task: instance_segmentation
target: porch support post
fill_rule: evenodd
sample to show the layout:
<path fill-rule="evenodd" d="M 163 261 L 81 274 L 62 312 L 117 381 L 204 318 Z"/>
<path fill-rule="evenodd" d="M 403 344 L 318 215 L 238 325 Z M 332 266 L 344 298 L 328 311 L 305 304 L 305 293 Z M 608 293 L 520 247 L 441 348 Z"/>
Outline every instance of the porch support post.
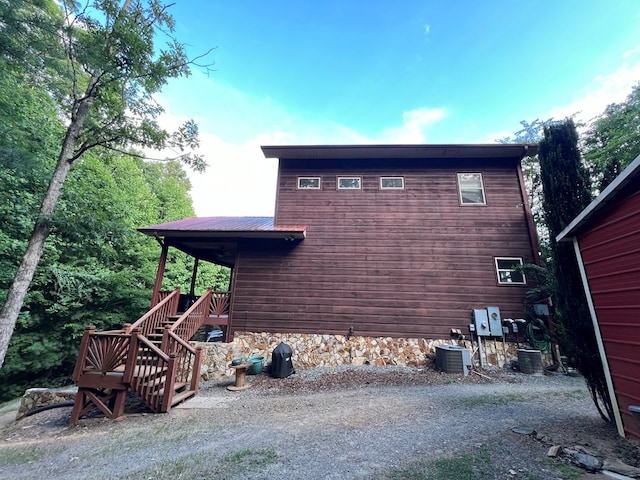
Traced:
<path fill-rule="evenodd" d="M 192 274 L 190 289 L 189 295 L 192 297 L 194 296 L 196 279 L 199 264 L 199 260 L 200 259 L 196 258 L 194 260 L 194 264 Z"/>
<path fill-rule="evenodd" d="M 163 276 L 164 276 L 165 269 L 168 251 L 168 246 L 166 242 L 161 243 L 162 249 L 155 281 L 153 291 L 151 306 L 155 306 L 159 300 L 159 294 L 161 289 Z"/>

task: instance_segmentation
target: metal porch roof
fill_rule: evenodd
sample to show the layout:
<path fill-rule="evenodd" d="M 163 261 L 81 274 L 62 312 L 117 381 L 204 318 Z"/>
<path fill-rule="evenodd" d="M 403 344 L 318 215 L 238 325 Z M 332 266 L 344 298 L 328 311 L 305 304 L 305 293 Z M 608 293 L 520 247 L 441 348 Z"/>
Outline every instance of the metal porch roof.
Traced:
<path fill-rule="evenodd" d="M 150 236 L 177 237 L 238 238 L 270 238 L 303 239 L 305 235 L 305 226 L 274 226 L 274 217 L 193 217 L 141 228 L 137 230 Z"/>
<path fill-rule="evenodd" d="M 237 241 L 242 239 L 285 240 L 290 242 L 304 240 L 306 233 L 306 226 L 274 226 L 274 217 L 193 217 L 145 227 L 137 229 L 142 233 L 158 238 L 162 238 L 167 244 L 197 258 L 228 266 L 233 266 L 237 249 Z"/>

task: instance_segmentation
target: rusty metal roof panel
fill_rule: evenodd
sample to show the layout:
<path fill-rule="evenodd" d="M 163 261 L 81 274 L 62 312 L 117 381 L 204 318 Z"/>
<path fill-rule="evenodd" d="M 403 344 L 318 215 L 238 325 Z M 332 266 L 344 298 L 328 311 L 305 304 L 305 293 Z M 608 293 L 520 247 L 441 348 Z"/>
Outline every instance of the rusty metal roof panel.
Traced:
<path fill-rule="evenodd" d="M 252 237 L 259 238 L 288 233 L 296 237 L 304 238 L 305 226 L 274 226 L 274 217 L 192 217 L 170 222 L 139 228 L 140 232 L 153 236 L 199 236 Z"/>

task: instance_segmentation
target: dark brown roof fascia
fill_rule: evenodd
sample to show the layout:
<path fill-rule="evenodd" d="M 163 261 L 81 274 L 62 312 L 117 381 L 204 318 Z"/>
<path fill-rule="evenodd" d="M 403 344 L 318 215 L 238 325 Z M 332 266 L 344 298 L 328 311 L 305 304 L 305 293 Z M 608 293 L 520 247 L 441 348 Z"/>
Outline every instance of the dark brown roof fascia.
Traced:
<path fill-rule="evenodd" d="M 316 145 L 262 146 L 262 150 L 266 158 L 293 159 L 363 159 L 386 158 L 478 158 L 514 158 L 521 159 L 526 156 L 533 156 L 537 154 L 538 144 L 455 144 L 423 145 L 417 144 L 415 145 Z"/>

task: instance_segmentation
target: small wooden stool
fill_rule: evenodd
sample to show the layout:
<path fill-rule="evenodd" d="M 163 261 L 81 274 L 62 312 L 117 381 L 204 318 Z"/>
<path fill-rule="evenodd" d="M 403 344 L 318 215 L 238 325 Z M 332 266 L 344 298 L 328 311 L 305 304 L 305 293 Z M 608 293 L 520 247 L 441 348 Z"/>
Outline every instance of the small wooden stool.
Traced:
<path fill-rule="evenodd" d="M 246 389 L 250 387 L 250 385 L 245 383 L 246 377 L 246 370 L 253 365 L 253 362 L 244 362 L 238 365 L 231 365 L 231 368 L 235 369 L 235 384 L 233 385 L 227 386 L 227 389 L 231 391 L 241 391 Z"/>

